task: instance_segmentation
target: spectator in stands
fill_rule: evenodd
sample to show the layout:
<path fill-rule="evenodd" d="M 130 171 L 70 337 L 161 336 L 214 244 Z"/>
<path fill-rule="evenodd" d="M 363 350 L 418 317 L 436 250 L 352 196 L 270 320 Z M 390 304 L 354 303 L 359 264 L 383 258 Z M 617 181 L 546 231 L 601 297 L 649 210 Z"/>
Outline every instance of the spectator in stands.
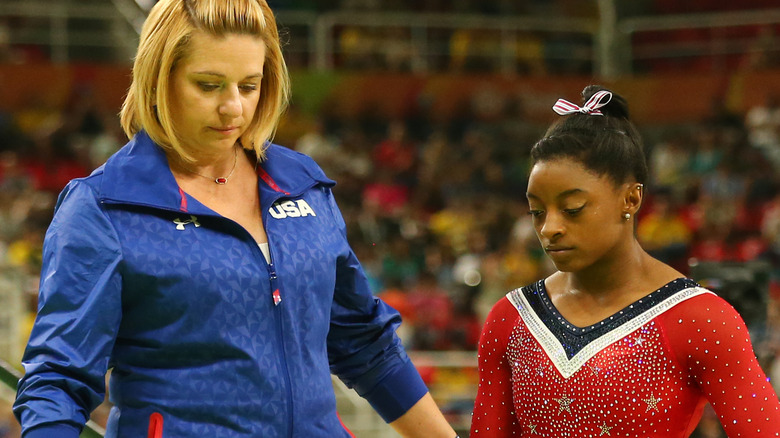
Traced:
<path fill-rule="evenodd" d="M 773 95 L 766 96 L 764 104 L 758 105 L 748 110 L 745 116 L 745 124 L 748 130 L 748 138 L 752 146 L 761 151 L 762 154 L 773 163 L 775 169 L 780 170 L 780 101 L 777 96 Z"/>
<path fill-rule="evenodd" d="M 430 213 L 439 206 L 441 193 L 441 182 L 449 171 L 445 163 L 450 147 L 447 137 L 442 131 L 435 131 L 429 137 L 427 141 L 423 142 L 420 149 L 416 175 L 415 180 L 417 184 L 415 188 L 414 197 L 414 202 L 418 207 L 426 210 Z"/>
<path fill-rule="evenodd" d="M 453 273 L 455 258 L 451 247 L 444 242 L 437 241 L 430 233 L 422 249 L 423 253 L 423 270 L 434 273 L 437 277 L 437 284 L 446 290 L 451 290 L 455 285 L 455 281 Z"/>
<path fill-rule="evenodd" d="M 379 45 L 383 53 L 383 64 L 385 69 L 395 72 L 408 72 L 412 70 L 414 61 L 417 56 L 413 42 L 411 41 L 410 30 L 403 27 L 392 27 L 385 30 L 382 36 L 382 41 Z"/>
<path fill-rule="evenodd" d="M 476 300 L 481 294 L 480 289 L 470 288 L 460 288 L 452 298 L 453 305 L 452 318 L 451 322 L 448 328 L 447 336 L 449 340 L 449 345 L 448 349 L 453 350 L 472 351 L 476 349 L 481 332 L 483 318 L 479 318 L 476 307 Z"/>
<path fill-rule="evenodd" d="M 653 256 L 662 261 L 677 266 L 682 262 L 687 254 L 688 245 L 692 237 L 691 231 L 679 215 L 670 190 L 662 189 L 655 192 L 650 211 L 639 219 L 637 230 L 638 239 L 644 249 Z"/>
<path fill-rule="evenodd" d="M 0 20 L 0 64 L 4 64 L 13 63 L 16 61 L 16 56 L 14 55 L 14 51 L 10 43 L 10 31 L 8 26 L 5 20 Z"/>
<path fill-rule="evenodd" d="M 433 273 L 425 271 L 420 273 L 416 281 L 409 288 L 407 295 L 408 303 L 413 313 L 412 321 L 413 329 L 412 344 L 414 349 L 425 350 L 444 350 L 452 348 L 450 334 L 453 315 L 453 303 L 447 292 L 440 288 Z"/>
<path fill-rule="evenodd" d="M 395 181 L 410 187 L 414 182 L 417 160 L 417 147 L 408 136 L 406 126 L 402 120 L 392 120 L 389 124 L 386 138 L 377 144 L 372 152 L 373 168 L 379 171 L 384 170 L 389 171 Z"/>
<path fill-rule="evenodd" d="M 473 195 L 465 194 L 457 195 L 453 194 L 445 199 L 445 206 L 430 217 L 429 222 L 429 226 L 432 233 L 442 242 L 459 254 L 467 250 L 468 244 L 468 235 L 470 231 L 474 229 L 478 221 L 476 208 L 474 208 Z"/>
<path fill-rule="evenodd" d="M 780 191 L 779 189 L 773 200 L 768 203 L 761 221 L 761 232 L 764 239 L 767 244 L 767 251 L 762 257 L 771 262 L 773 267 L 772 276 L 772 282 L 776 286 L 776 291 L 780 293 Z"/>
<path fill-rule="evenodd" d="M 362 131 L 351 125 L 342 129 L 340 135 L 334 136 L 334 143 L 329 155 L 323 162 L 323 170 L 327 169 L 326 173 L 339 181 L 339 193 L 343 196 L 339 199 L 342 203 L 358 205 L 361 199 L 361 195 L 364 186 L 371 178 L 373 167 L 371 159 L 369 142 Z M 317 154 L 322 155 L 322 150 Z"/>
<path fill-rule="evenodd" d="M 74 138 L 71 133 L 63 129 L 59 129 L 52 133 L 37 138 L 32 149 L 25 155 L 23 160 L 25 171 L 31 178 L 35 189 L 55 193 L 61 190 L 71 179 L 86 176 L 88 172 L 84 157 L 79 155 L 73 147 Z"/>
<path fill-rule="evenodd" d="M 364 224 L 371 223 L 377 230 L 382 240 L 386 240 L 397 229 L 404 217 L 408 215 L 410 194 L 409 188 L 395 181 L 390 170 L 382 169 L 376 173 L 375 179 L 367 181 L 363 188 L 361 196 L 363 212 L 361 214 L 361 218 Z"/>
<path fill-rule="evenodd" d="M 530 153 L 534 163 L 529 178 L 527 197 L 536 235 L 558 270 L 555 274 L 509 293 L 494 306 L 483 329 L 479 347 L 480 380 L 470 437 L 501 438 L 532 433 L 564 437 L 576 423 L 579 435 L 648 436 L 663 431 L 664 436 L 686 438 L 693 428 L 691 419 L 701 416 L 701 406 L 710 401 L 727 433 L 732 437 L 762 434 L 780 434 L 780 402 L 755 357 L 744 322 L 727 302 L 643 250 L 633 232 L 637 213 L 642 204 L 648 173 L 641 140 L 629 117 L 626 100 L 601 87 L 591 85 L 583 90 L 583 107 L 561 99 L 553 107 L 564 118 L 554 123 Z"/>
<path fill-rule="evenodd" d="M 392 283 L 408 287 L 415 283 L 422 269 L 424 262 L 420 259 L 421 257 L 414 253 L 414 249 L 410 241 L 396 237 L 391 239 L 384 245 L 387 249 L 383 251 L 381 260 L 382 272 L 381 276 L 385 280 Z"/>
<path fill-rule="evenodd" d="M 732 161 L 724 161 L 717 165 L 716 168 L 701 177 L 700 196 L 708 200 L 713 208 L 721 211 L 723 216 L 728 216 L 730 224 L 736 219 L 736 215 L 740 205 L 744 203 L 747 192 L 747 187 L 746 178 L 734 168 Z"/>
<path fill-rule="evenodd" d="M 718 262 L 732 260 L 729 246 L 732 234 L 730 224 L 719 222 L 717 220 L 707 219 L 704 223 L 693 241 L 690 248 L 689 255 L 693 260 Z"/>
<path fill-rule="evenodd" d="M 652 183 L 656 186 L 669 188 L 673 193 L 672 195 L 677 199 L 681 199 L 689 182 L 688 172 L 692 153 L 690 148 L 691 142 L 687 135 L 683 133 L 670 134 L 668 138 L 654 145 L 650 153 L 648 161 Z"/>
<path fill-rule="evenodd" d="M 376 48 L 379 44 L 376 30 L 371 28 L 365 28 L 357 26 L 348 26 L 341 30 L 338 37 L 339 50 L 342 55 L 342 66 L 351 69 L 370 69 L 375 68 L 378 62 L 376 52 Z"/>
<path fill-rule="evenodd" d="M 23 360 L 25 371 L 14 407 L 25 437 L 77 437 L 89 414 L 103 399 L 106 369 L 113 366 L 110 395 L 114 404 L 107 426 L 107 437 L 168 436 L 351 436 L 338 419 L 330 373 L 334 373 L 368 399 L 402 436 L 452 438 L 455 434 L 438 409 L 394 332 L 401 318 L 372 294 L 362 269 L 347 241 L 343 220 L 331 195 L 332 183 L 310 158 L 269 143 L 289 96 L 289 78 L 282 55 L 274 14 L 263 0 L 239 0 L 228 2 L 162 0 L 153 7 L 144 25 L 133 70 L 133 80 L 121 114 L 122 125 L 131 141 L 89 177 L 72 181 L 62 193 L 45 240 L 38 315 Z"/>
<path fill-rule="evenodd" d="M 699 177 L 715 170 L 722 160 L 724 155 L 724 151 L 718 141 L 717 131 L 710 126 L 703 125 L 696 128 L 694 135 L 694 139 L 695 149 L 689 162 L 689 170 L 695 176 Z"/>
<path fill-rule="evenodd" d="M 319 166 L 329 175 L 335 175 L 332 163 L 339 147 L 338 139 L 326 132 L 325 122 L 320 119 L 315 121 L 313 128 L 298 138 L 295 146 L 295 150 L 309 156 L 316 161 Z"/>
<path fill-rule="evenodd" d="M 453 30 L 449 43 L 449 54 L 450 58 L 449 63 L 449 70 L 451 71 L 458 72 L 463 71 L 466 67 L 471 55 L 473 42 L 475 31 L 471 29 L 463 28 L 461 29 Z"/>
<path fill-rule="evenodd" d="M 759 27 L 756 37 L 751 43 L 744 58 L 742 63 L 744 68 L 748 70 L 762 70 L 775 67 L 780 63 L 780 59 L 776 52 L 776 41 L 775 24 L 766 24 Z"/>

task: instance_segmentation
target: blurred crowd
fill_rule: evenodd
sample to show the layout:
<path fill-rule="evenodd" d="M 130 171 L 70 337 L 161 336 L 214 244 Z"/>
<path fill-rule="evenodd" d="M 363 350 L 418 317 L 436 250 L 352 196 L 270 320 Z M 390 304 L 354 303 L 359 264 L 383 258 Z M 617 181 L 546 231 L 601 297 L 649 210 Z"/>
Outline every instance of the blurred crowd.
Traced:
<path fill-rule="evenodd" d="M 591 2 L 585 3 L 579 0 L 394 0 L 270 0 L 269 3 L 273 8 L 281 10 L 314 10 L 318 12 L 335 11 L 352 11 L 356 10 L 390 12 L 412 11 L 417 12 L 443 12 L 493 15 L 550 13 L 555 16 L 582 16 L 595 15 L 596 5 Z M 745 0 L 739 3 L 722 0 L 696 0 L 683 3 L 671 0 L 638 0 L 630 2 L 615 2 L 626 3 L 617 6 L 625 9 L 626 14 L 633 15 L 664 14 L 758 9 L 776 7 L 774 0 Z"/>
<path fill-rule="evenodd" d="M 368 110 L 352 120 L 322 111 L 303 125 L 293 119 L 304 117 L 293 107 L 278 136 L 285 145 L 312 156 L 338 184 L 334 190 L 348 226 L 350 240 L 372 281 L 377 294 L 401 312 L 405 321 L 399 333 L 408 347 L 415 350 L 475 350 L 485 313 L 504 293 L 549 274 L 553 268 L 541 250 L 528 217 L 525 193 L 530 148 L 546 128 L 526 121 L 521 98 L 480 91 L 465 108 L 447 121 L 436 121 L 422 100 L 404 118 L 388 119 Z M 691 267 L 713 262 L 763 265 L 768 280 L 756 294 L 730 297 L 738 308 L 757 308 L 746 301 L 759 300 L 759 314 L 744 315 L 755 329 L 758 355 L 777 382 L 780 376 L 780 278 L 780 101 L 768 95 L 765 103 L 739 115 L 716 103 L 707 118 L 675 126 L 655 127 L 645 135 L 651 178 L 636 230 L 643 245 L 658 258 L 691 275 Z M 125 142 L 114 113 L 101 110 L 88 87 L 77 89 L 65 107 L 55 108 L 33 101 L 11 113 L 0 113 L 0 276 L 18 278 L 26 307 L 22 333 L 27 334 L 35 311 L 42 241 L 59 191 L 72 178 L 85 176 Z M 300 135 L 291 135 L 290 125 L 307 126 Z"/>
<path fill-rule="evenodd" d="M 530 149 L 546 127 L 525 121 L 521 98 L 481 91 L 472 97 L 470 104 L 447 121 L 435 121 L 422 101 L 403 118 L 388 119 L 365 110 L 358 119 L 346 119 L 322 111 L 300 135 L 290 136 L 282 125 L 279 138 L 285 145 L 312 156 L 338 184 L 335 191 L 348 226 L 350 238 L 379 295 L 401 311 L 406 321 L 403 335 L 410 348 L 425 350 L 474 350 L 484 314 L 506 292 L 548 274 L 552 268 L 540 248 L 526 212 L 525 191 Z M 655 130 L 645 137 L 652 177 L 638 221 L 637 235 L 646 249 L 687 274 L 693 262 L 764 262 L 772 267 L 769 296 L 780 298 L 780 105 L 774 96 L 768 96 L 765 103 L 739 115 L 715 104 L 709 118 Z M 33 101 L 12 113 L 0 113 L 0 267 L 24 273 L 29 313 L 33 313 L 41 246 L 57 195 L 69 179 L 86 175 L 125 142 L 114 113 L 100 111 L 88 87 L 77 90 L 64 108 L 49 108 Z M 778 342 L 772 342 L 760 353 L 770 356 L 776 354 Z M 764 319 L 774 322 L 777 311 L 772 306 Z M 303 117 L 293 109 L 289 118 Z"/>
<path fill-rule="evenodd" d="M 523 97 L 482 88 L 447 120 L 431 112 L 431 103 L 420 97 L 401 117 L 389 118 L 367 107 L 356 117 L 340 116 L 326 105 L 315 115 L 292 106 L 276 137 L 279 143 L 312 156 L 337 183 L 334 191 L 347 224 L 350 240 L 379 296 L 400 311 L 405 321 L 398 332 L 410 350 L 475 351 L 482 323 L 490 307 L 507 292 L 547 275 L 554 269 L 541 249 L 528 216 L 525 194 L 530 148 L 547 129 L 525 117 Z M 651 173 L 636 232 L 646 250 L 726 297 L 746 318 L 761 362 L 780 392 L 780 95 L 767 95 L 763 103 L 738 114 L 716 101 L 707 117 L 663 126 L 641 126 Z M 87 175 L 126 142 L 114 109 L 103 108 L 88 84 L 77 87 L 63 106 L 32 99 L 12 111 L 0 111 L 0 303 L 0 326 L 13 310 L 5 301 L 11 293 L 23 304 L 21 315 L 10 315 L 21 325 L 17 342 L 0 342 L 0 358 L 17 364 L 21 351 L 6 352 L 10 345 L 23 346 L 35 315 L 43 239 L 59 192 L 70 179 Z M 334 67 L 345 70 L 410 72 L 422 61 L 425 71 L 511 73 L 527 75 L 593 74 L 593 43 L 590 34 L 519 31 L 508 37 L 501 29 L 428 27 L 425 48 L 415 46 L 411 27 L 344 26 L 334 29 Z M 779 24 L 637 33 L 632 39 L 635 73 L 755 70 L 780 67 Z M 597 3 L 572 0 L 270 0 L 278 11 L 458 13 L 491 17 L 530 16 L 598 19 Z M 641 0 L 615 3 L 619 17 L 718 12 L 777 8 L 776 0 L 716 1 Z M 30 25 L 25 17 L 0 18 L 0 63 L 23 64 L 50 59 L 44 47 L 13 44 L 12 31 Z M 292 68 L 310 65 L 309 28 L 287 27 L 287 57 Z M 447 388 L 472 387 L 477 376 L 467 368 L 438 376 Z M 0 399 L 0 438 L 19 436 L 8 405 Z M 709 409 L 695 437 L 722 437 L 713 412 Z M 674 55 L 676 49 L 712 52 L 712 56 L 659 56 L 658 48 Z M 444 408 L 462 412 L 467 423 L 471 399 Z M 725 41 L 741 50 L 719 54 L 714 48 Z M 424 373 L 429 385 L 438 378 Z"/>
<path fill-rule="evenodd" d="M 375 283 L 377 292 L 406 315 L 409 345 L 421 349 L 474 349 L 479 324 L 492 304 L 510 289 L 522 286 L 550 272 L 551 266 L 541 251 L 527 215 L 525 196 L 529 149 L 546 127 L 524 122 L 521 100 L 497 94 L 475 94 L 469 107 L 449 121 L 435 124 L 422 106 L 405 119 L 383 120 L 366 113 L 357 120 L 344 120 L 321 114 L 314 128 L 290 145 L 312 156 L 339 182 L 336 191 L 352 234 L 351 239 Z M 646 135 L 651 178 L 637 229 L 640 241 L 651 253 L 689 275 L 697 273 L 691 268 L 713 263 L 755 265 L 755 284 L 762 289 L 756 296 L 728 297 L 737 300 L 760 300 L 761 315 L 747 314 L 763 324 L 777 324 L 780 284 L 780 105 L 770 96 L 765 103 L 742 114 L 732 113 L 716 102 L 707 118 L 671 127 L 657 128 Z M 757 331 L 768 335 L 760 339 L 759 352 L 768 365 L 779 352 L 780 339 L 770 339 L 778 331 L 759 327 Z M 716 289 L 729 280 L 717 277 L 707 285 Z M 751 303 L 735 302 L 735 306 L 751 310 Z"/>
<path fill-rule="evenodd" d="M 414 72 L 496 72 L 530 75 L 565 74 L 592 74 L 595 66 L 597 38 L 596 27 L 603 7 L 612 8 L 622 29 L 616 33 L 627 37 L 614 43 L 630 45 L 619 50 L 631 52 L 633 73 L 653 73 L 685 70 L 715 72 L 778 67 L 778 46 L 780 27 L 777 23 L 736 19 L 732 26 L 720 23 L 712 27 L 700 27 L 695 24 L 707 20 L 701 17 L 688 21 L 689 26 L 668 27 L 665 20 L 633 32 L 625 21 L 635 17 L 658 18 L 672 15 L 685 17 L 693 14 L 734 13 L 777 9 L 777 2 L 772 0 L 748 0 L 737 2 L 702 0 L 683 2 L 664 0 L 645 0 L 625 2 L 585 2 L 577 0 L 542 1 L 538 0 L 459 0 L 453 1 L 431 0 L 370 0 L 282 1 L 270 2 L 281 13 L 280 21 L 291 44 L 288 53 L 292 66 L 309 66 L 314 48 L 310 46 L 313 35 L 308 27 L 293 23 L 287 28 L 284 12 L 338 13 L 345 18 L 358 13 L 332 30 L 334 53 L 331 63 L 339 69 Z M 412 14 L 405 17 L 415 17 L 419 14 L 450 14 L 472 17 L 468 26 L 454 26 L 434 18 L 415 23 L 405 20 L 388 22 L 378 14 Z M 533 27 L 526 24 L 514 25 L 511 18 L 545 19 L 558 16 L 570 21 L 568 25 Z M 477 25 L 472 18 L 479 17 L 487 21 Z M 509 20 L 498 25 L 496 19 Z"/>
<path fill-rule="evenodd" d="M 529 75 L 569 74 L 590 74 L 595 70 L 600 6 L 611 2 L 568 0 L 414 0 L 270 0 L 270 5 L 277 11 L 288 62 L 292 67 L 309 68 L 322 61 L 337 69 L 406 72 L 495 72 Z M 744 20 L 737 17 L 731 26 L 720 23 L 712 27 L 700 27 L 693 24 L 703 20 L 689 21 L 690 27 L 668 27 L 663 20 L 643 30 L 629 31 L 626 21 L 635 17 L 658 18 L 674 15 L 744 12 L 777 9 L 777 2 L 772 0 L 745 0 L 738 2 L 703 0 L 680 2 L 665 0 L 613 1 L 620 32 L 626 39 L 614 42 L 632 55 L 631 71 L 640 74 L 683 70 L 717 72 L 744 69 L 774 68 L 779 66 L 780 24 L 753 19 Z M 45 61 L 52 58 L 54 48 L 44 43 L 31 43 L 31 35 L 51 35 L 55 16 L 40 15 L 41 9 L 34 8 L 26 14 L 0 13 L 0 62 L 18 64 Z M 63 25 L 69 31 L 93 36 L 68 41 L 71 47 L 58 53 L 70 61 L 126 63 L 132 55 L 125 51 L 126 37 L 116 37 L 116 20 L 102 22 L 83 18 L 66 20 Z M 116 39 L 115 46 L 80 42 L 75 40 Z M 451 20 L 432 18 L 414 21 L 421 14 L 446 14 Z M 341 16 L 331 28 L 331 18 L 319 22 L 315 20 L 331 13 Z M 56 0 L 60 6 L 83 4 L 86 0 Z M 151 6 L 155 0 L 137 0 L 143 9 Z M 557 17 L 556 27 L 546 25 L 547 17 Z M 97 5 L 105 2 L 90 0 Z"/>
<path fill-rule="evenodd" d="M 314 115 L 292 106 L 278 133 L 277 142 L 312 156 L 338 184 L 334 190 L 348 227 L 350 241 L 366 269 L 377 295 L 401 312 L 405 322 L 398 332 L 410 350 L 475 351 L 482 322 L 491 306 L 507 292 L 549 274 L 554 269 L 540 247 L 528 216 L 525 194 L 530 148 L 547 128 L 525 117 L 523 97 L 482 88 L 446 120 L 432 112 L 430 102 L 418 98 L 401 117 L 389 118 L 367 107 L 356 117 L 340 116 L 327 105 Z M 732 112 L 720 101 L 714 101 L 708 117 L 662 126 L 642 126 L 651 176 L 637 226 L 637 236 L 648 251 L 725 296 L 742 312 L 754 337 L 759 358 L 780 391 L 780 367 L 780 96 L 767 95 L 764 102 L 742 113 Z M 23 346 L 35 315 L 43 238 L 59 192 L 70 179 L 87 175 L 126 142 L 114 109 L 103 109 L 87 84 L 77 87 L 65 104 L 57 107 L 33 98 L 11 112 L 0 111 L 0 297 L 16 292 L 23 306 L 17 345 Z M 454 1 L 303 0 L 278 2 L 278 9 L 369 11 L 462 12 L 499 15 L 527 13 L 588 17 L 596 13 L 575 1 Z M 338 33 L 340 68 L 410 71 L 418 53 L 411 47 L 409 29 L 344 27 Z M 575 35 L 555 37 L 518 33 L 512 47 L 515 71 L 525 74 L 590 73 L 590 42 Z M 482 56 L 501 49 L 500 31 L 462 29 L 428 38 L 445 46 L 435 71 L 499 71 L 497 56 Z M 774 43 L 779 25 L 742 29 L 756 46 L 738 64 L 758 69 L 780 65 Z M 678 2 L 649 1 L 629 2 L 633 10 L 622 14 L 677 13 Z M 0 24 L 0 62 L 18 58 L 23 48 L 10 47 Z M 696 436 L 714 438 L 721 433 L 710 410 Z M 14 436 L 14 422 L 1 416 L 9 411 L 0 403 L 0 438 Z M 668 38 L 691 42 L 702 36 L 689 30 Z M 686 5 L 691 13 L 702 2 L 702 11 L 718 10 L 711 0 Z M 639 67 L 651 71 L 679 67 L 679 63 Z M 753 0 L 740 7 L 755 9 L 774 6 Z M 740 268 L 742 283 L 727 277 Z M 464 377 L 455 373 L 447 386 Z M 470 412 L 467 399 L 459 409 Z M 0 357 L 18 364 L 18 357 Z M 721 10 L 737 7 L 723 2 Z"/>

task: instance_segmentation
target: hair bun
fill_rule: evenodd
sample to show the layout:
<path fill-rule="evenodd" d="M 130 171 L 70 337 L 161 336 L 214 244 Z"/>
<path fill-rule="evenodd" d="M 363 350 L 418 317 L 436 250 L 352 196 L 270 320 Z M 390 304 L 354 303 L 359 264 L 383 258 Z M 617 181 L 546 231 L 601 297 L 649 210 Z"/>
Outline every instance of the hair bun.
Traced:
<path fill-rule="evenodd" d="M 596 93 L 603 90 L 612 93 L 612 98 L 608 103 L 599 109 L 604 115 L 623 118 L 629 120 L 628 102 L 621 96 L 613 91 L 606 88 L 600 85 L 587 85 L 582 92 L 583 103 L 586 102 Z"/>

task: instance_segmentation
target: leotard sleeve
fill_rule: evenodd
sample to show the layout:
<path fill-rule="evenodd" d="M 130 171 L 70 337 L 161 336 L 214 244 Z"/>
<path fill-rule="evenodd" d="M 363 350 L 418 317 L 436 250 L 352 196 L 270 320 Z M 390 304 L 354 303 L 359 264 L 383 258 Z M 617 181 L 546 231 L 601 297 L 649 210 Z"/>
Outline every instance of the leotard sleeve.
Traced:
<path fill-rule="evenodd" d="M 667 338 L 678 361 L 689 373 L 691 383 L 697 386 L 713 407 L 728 437 L 780 437 L 780 403 L 772 386 L 757 361 L 746 325 L 735 309 L 720 297 L 710 294 L 705 294 L 690 299 L 676 306 L 664 315 Z"/>
<path fill-rule="evenodd" d="M 507 345 L 514 326 L 518 318 L 518 312 L 505 296 L 493 308 L 489 314 L 481 334 L 478 350 L 479 382 L 478 390 L 474 408 L 470 437 L 480 437 L 501 438 L 521 435 L 520 426 L 517 422 L 513 406 L 512 394 L 511 369 L 506 358 Z"/>

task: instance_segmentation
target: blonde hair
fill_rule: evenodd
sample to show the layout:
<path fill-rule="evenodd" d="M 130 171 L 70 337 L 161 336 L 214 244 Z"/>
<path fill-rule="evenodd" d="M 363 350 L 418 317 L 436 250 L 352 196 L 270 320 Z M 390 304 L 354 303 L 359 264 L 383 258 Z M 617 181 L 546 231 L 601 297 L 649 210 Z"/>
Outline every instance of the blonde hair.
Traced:
<path fill-rule="evenodd" d="M 218 37 L 228 34 L 244 34 L 260 37 L 266 46 L 266 55 L 261 83 L 259 102 L 253 119 L 240 140 L 245 149 L 254 149 L 259 159 L 263 159 L 268 144 L 272 139 L 290 97 L 290 80 L 286 64 L 282 55 L 276 21 L 272 11 L 265 0 L 161 0 L 152 9 L 143 26 L 132 72 L 132 82 L 120 113 L 121 124 L 127 136 L 131 138 L 141 130 L 145 130 L 152 140 L 168 151 L 173 151 L 186 161 L 190 162 L 194 159 L 183 150 L 171 118 L 169 98 L 169 89 L 171 72 L 186 54 L 193 31 L 200 31 Z"/>

